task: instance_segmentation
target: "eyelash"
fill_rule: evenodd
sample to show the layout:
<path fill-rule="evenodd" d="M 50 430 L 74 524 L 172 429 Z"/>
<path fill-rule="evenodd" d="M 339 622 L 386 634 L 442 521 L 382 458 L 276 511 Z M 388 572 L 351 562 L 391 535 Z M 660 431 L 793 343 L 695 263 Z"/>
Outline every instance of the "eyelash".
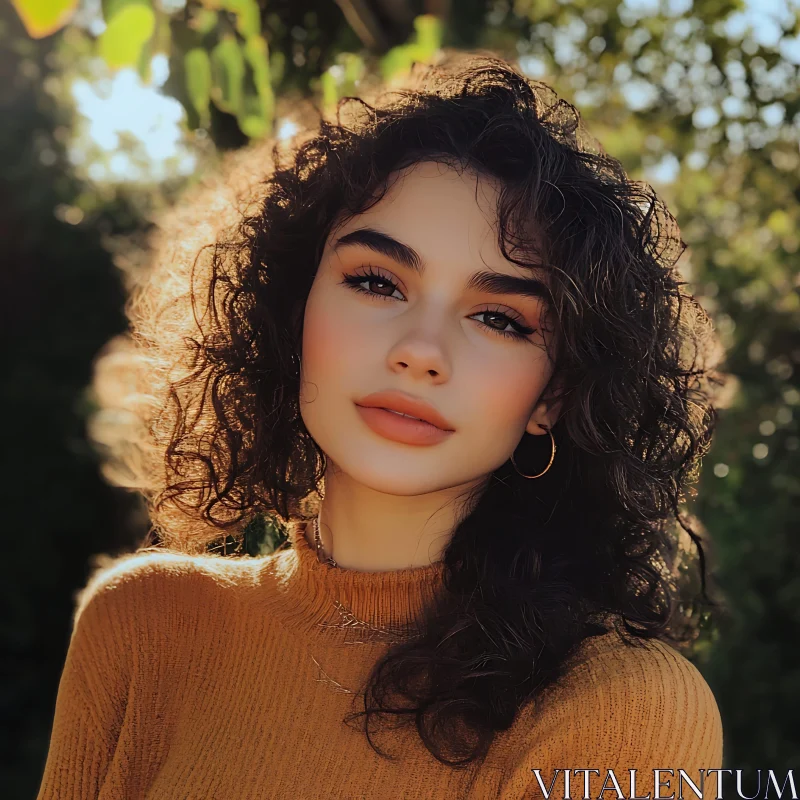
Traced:
<path fill-rule="evenodd" d="M 343 276 L 342 283 L 348 286 L 355 291 L 371 297 L 387 300 L 396 299 L 389 296 L 375 293 L 361 287 L 360 284 L 373 281 L 384 283 L 397 290 L 397 285 L 390 279 L 374 271 L 373 267 L 368 267 L 365 272 L 357 274 L 347 274 Z M 519 340 L 526 340 L 529 335 L 534 333 L 535 329 L 522 325 L 519 319 L 513 318 L 504 312 L 487 309 L 474 315 L 485 314 L 490 314 L 503 317 L 517 329 L 513 331 L 505 331 L 494 328 L 484 323 L 479 323 L 492 332 L 504 337 Z"/>

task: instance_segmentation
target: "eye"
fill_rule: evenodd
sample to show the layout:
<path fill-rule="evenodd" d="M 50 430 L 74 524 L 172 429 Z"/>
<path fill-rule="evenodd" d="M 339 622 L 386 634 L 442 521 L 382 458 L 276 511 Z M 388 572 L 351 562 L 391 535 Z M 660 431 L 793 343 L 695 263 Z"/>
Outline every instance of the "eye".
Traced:
<path fill-rule="evenodd" d="M 355 291 L 369 296 L 385 300 L 397 299 L 391 296 L 399 289 L 395 282 L 377 272 L 372 267 L 368 267 L 359 274 L 346 274 L 341 281 Z M 498 310 L 484 310 L 471 316 L 475 317 L 484 315 L 499 320 L 503 327 L 499 328 L 485 322 L 478 322 L 485 328 L 503 337 L 519 340 L 525 340 L 536 330 L 525 325 L 520 317 L 513 317 L 506 313 Z M 375 286 L 382 285 L 390 290 L 387 294 L 373 291 L 369 288 L 364 288 L 363 284 Z M 512 330 L 505 330 L 510 325 Z"/>
<path fill-rule="evenodd" d="M 506 337 L 518 339 L 525 339 L 536 331 L 536 330 L 525 325 L 518 319 L 513 318 L 504 312 L 488 310 L 479 312 L 475 316 L 485 315 L 491 317 L 499 318 L 504 329 L 494 327 L 485 323 L 480 323 L 499 334 Z M 504 330 L 509 325 L 513 326 L 511 331 Z"/>
<path fill-rule="evenodd" d="M 371 266 L 362 274 L 348 274 L 343 277 L 343 283 L 347 285 L 355 291 L 371 296 L 386 299 L 392 299 L 391 294 L 397 290 L 397 285 L 391 280 L 374 271 Z M 392 291 L 388 294 L 384 294 L 363 288 L 362 284 L 382 284 L 385 286 L 391 287 Z"/>

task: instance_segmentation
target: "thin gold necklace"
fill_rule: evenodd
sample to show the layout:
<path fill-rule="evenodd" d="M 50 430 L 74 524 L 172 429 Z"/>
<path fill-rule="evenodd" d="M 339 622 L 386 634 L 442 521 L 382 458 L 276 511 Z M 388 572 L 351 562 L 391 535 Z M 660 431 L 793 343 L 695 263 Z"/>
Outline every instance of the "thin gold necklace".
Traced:
<path fill-rule="evenodd" d="M 328 557 L 324 556 L 319 527 L 319 520 L 317 516 L 314 521 L 314 537 L 317 557 L 320 563 L 325 563 L 333 567 L 338 567 L 337 563 L 332 556 Z"/>
<path fill-rule="evenodd" d="M 354 643 L 368 643 L 377 639 L 392 643 L 405 641 L 416 632 L 410 624 L 406 626 L 392 629 L 378 627 L 358 618 L 347 608 L 337 600 L 333 600 L 333 604 L 342 619 L 342 624 L 337 624 L 321 622 L 320 626 L 328 628 L 351 629 L 362 631 L 366 634 L 367 638 Z M 338 568 L 338 564 L 332 557 L 324 555 L 319 528 L 319 520 L 317 516 L 314 521 L 314 538 L 317 557 L 320 562 Z"/>

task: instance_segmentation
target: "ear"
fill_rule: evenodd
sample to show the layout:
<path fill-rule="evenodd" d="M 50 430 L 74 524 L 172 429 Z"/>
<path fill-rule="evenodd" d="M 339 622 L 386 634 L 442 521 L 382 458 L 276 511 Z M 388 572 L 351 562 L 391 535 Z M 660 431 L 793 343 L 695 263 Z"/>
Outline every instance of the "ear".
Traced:
<path fill-rule="evenodd" d="M 542 394 L 533 411 L 526 426 L 526 432 L 532 435 L 545 435 L 556 423 L 560 415 L 564 399 L 558 396 L 562 387 L 561 381 L 557 379 L 550 383 Z"/>

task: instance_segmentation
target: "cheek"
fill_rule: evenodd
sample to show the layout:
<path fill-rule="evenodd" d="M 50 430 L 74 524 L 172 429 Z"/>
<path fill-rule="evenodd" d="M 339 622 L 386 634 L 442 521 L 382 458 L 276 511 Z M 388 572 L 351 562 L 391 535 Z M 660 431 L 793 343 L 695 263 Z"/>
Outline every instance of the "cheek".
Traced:
<path fill-rule="evenodd" d="M 324 291 L 310 294 L 307 305 L 304 322 L 303 343 L 303 354 L 310 363 L 324 363 L 329 358 L 338 356 L 341 361 L 348 351 L 343 351 L 342 347 L 350 343 L 355 336 L 346 323 L 346 316 L 342 314 Z"/>
<path fill-rule="evenodd" d="M 522 356 L 518 353 L 513 356 L 488 359 L 477 365 L 470 384 L 469 390 L 476 403 L 480 404 L 479 418 L 496 420 L 497 424 L 510 431 L 517 427 L 524 427 L 527 423 L 535 403 L 544 385 L 545 376 L 543 372 L 546 362 L 544 358 Z"/>
<path fill-rule="evenodd" d="M 332 325 L 331 320 L 322 313 L 310 307 L 304 323 L 303 340 L 303 367 L 306 374 L 313 374 L 335 357 L 338 347 L 336 326 Z"/>
<path fill-rule="evenodd" d="M 304 321 L 302 353 L 303 380 L 315 384 L 314 393 L 326 396 L 326 405 L 345 392 L 351 391 L 349 376 L 362 358 L 365 345 L 365 331 L 352 316 L 345 313 L 326 289 L 311 293 L 307 303 Z"/>

